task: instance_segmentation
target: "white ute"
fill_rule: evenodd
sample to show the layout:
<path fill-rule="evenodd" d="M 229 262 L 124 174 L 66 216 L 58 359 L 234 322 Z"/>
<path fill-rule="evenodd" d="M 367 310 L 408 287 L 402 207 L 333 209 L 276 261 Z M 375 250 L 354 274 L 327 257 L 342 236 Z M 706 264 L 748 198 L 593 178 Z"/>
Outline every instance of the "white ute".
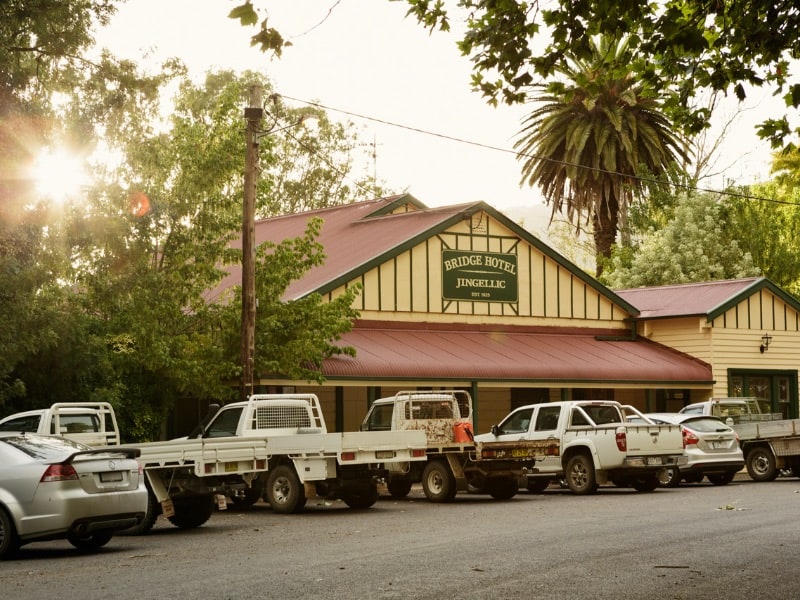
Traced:
<path fill-rule="evenodd" d="M 638 491 L 653 491 L 659 484 L 659 476 L 665 476 L 664 469 L 686 463 L 681 430 L 678 425 L 658 425 L 651 423 L 635 408 L 612 401 L 587 401 L 566 401 L 528 405 L 513 410 L 500 424 L 492 426 L 492 433 L 476 436 L 476 441 L 530 440 L 546 444 L 545 458 L 536 464 L 536 472 L 528 475 L 528 488 L 532 491 L 543 491 L 552 481 L 563 480 L 574 494 L 593 494 L 600 484 L 610 482 L 621 487 L 632 487 Z M 625 418 L 628 413 L 642 418 L 643 423 L 631 423 Z"/>
<path fill-rule="evenodd" d="M 59 435 L 92 446 L 104 446 L 117 445 L 121 442 L 114 410 L 108 402 L 63 402 L 52 404 L 49 408 L 39 409 L 12 414 L 0 420 L 0 431 L 36 433 L 42 435 Z"/>
<path fill-rule="evenodd" d="M 148 531 L 161 511 L 178 528 L 195 528 L 207 522 L 216 507 L 225 510 L 228 498 L 236 504 L 250 504 L 263 497 L 277 513 L 296 513 L 302 511 L 308 498 L 318 496 L 329 500 L 340 499 L 351 508 L 362 509 L 372 506 L 378 499 L 377 483 L 385 476 L 387 465 L 425 460 L 426 437 L 420 431 L 328 433 L 317 396 L 313 394 L 266 394 L 251 396 L 248 401 L 225 405 L 213 415 L 207 425 L 201 426 L 196 436 L 175 440 L 137 444 L 150 492 L 148 511 L 142 524 L 127 533 L 136 534 Z"/>
<path fill-rule="evenodd" d="M 504 500 L 512 498 L 518 491 L 520 478 L 535 469 L 536 460 L 543 456 L 542 444 L 530 440 L 478 441 L 472 432 L 472 397 L 464 390 L 445 390 L 441 391 L 400 391 L 394 396 L 378 399 L 373 402 L 361 426 L 362 431 L 394 433 L 405 431 L 424 432 L 427 439 L 427 454 L 425 462 L 402 463 L 396 462 L 387 465 L 387 485 L 389 493 L 396 498 L 405 497 L 410 491 L 413 483 L 421 483 L 426 498 L 433 502 L 448 502 L 454 499 L 458 491 L 488 494 L 495 499 Z"/>

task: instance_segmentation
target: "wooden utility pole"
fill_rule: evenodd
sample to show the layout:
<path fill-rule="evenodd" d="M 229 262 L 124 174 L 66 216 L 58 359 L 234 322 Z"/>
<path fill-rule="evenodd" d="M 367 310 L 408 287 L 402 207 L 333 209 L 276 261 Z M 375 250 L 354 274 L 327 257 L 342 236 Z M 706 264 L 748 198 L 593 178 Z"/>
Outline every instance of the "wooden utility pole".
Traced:
<path fill-rule="evenodd" d="M 246 158 L 244 178 L 242 232 L 242 283 L 241 354 L 242 375 L 241 386 L 241 396 L 243 400 L 253 393 L 254 373 L 256 305 L 255 288 L 255 215 L 256 185 L 259 173 L 259 134 L 264 112 L 262 105 L 262 87 L 254 84 L 250 89 L 249 107 L 245 108 L 244 115 L 246 122 Z"/>

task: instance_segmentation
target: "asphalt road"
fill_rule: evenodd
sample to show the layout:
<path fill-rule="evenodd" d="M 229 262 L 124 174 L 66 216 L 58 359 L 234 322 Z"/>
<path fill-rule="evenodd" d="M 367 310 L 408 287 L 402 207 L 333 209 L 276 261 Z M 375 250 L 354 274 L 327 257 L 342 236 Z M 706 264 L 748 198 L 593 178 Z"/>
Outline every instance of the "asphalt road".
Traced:
<path fill-rule="evenodd" d="M 463 599 L 550 598 L 566 599 L 631 598 L 697 599 L 794 598 L 800 589 L 797 573 L 799 479 L 783 478 L 767 484 L 743 479 L 718 488 L 707 483 L 660 490 L 647 494 L 609 487 L 592 496 L 578 497 L 554 487 L 541 494 L 522 493 L 505 503 L 482 496 L 462 495 L 451 504 L 429 504 L 417 489 L 405 500 L 383 498 L 370 510 L 352 511 L 339 502 L 323 505 L 311 499 L 303 515 L 276 515 L 263 502 L 246 509 L 217 512 L 204 527 L 182 532 L 161 518 L 148 536 L 115 538 L 102 551 L 82 555 L 66 542 L 58 541 L 25 545 L 17 558 L 0 563 L 0 599 L 50 600 L 228 598 L 403 599 L 410 598 Z"/>

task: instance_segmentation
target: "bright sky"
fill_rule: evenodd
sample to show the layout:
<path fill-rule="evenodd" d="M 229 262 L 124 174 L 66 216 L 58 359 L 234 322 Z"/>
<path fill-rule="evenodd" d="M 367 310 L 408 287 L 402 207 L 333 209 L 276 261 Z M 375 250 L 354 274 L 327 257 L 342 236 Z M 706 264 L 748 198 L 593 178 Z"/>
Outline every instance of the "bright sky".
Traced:
<path fill-rule="evenodd" d="M 528 106 L 492 108 L 470 88 L 471 62 L 455 48 L 456 35 L 436 32 L 431 35 L 413 19 L 405 17 L 407 3 L 377 0 L 255 0 L 256 7 L 269 7 L 269 23 L 294 43 L 276 60 L 249 46 L 249 36 L 256 31 L 226 17 L 239 0 L 127 0 L 108 29 L 97 36 L 97 41 L 119 56 L 138 59 L 146 68 L 145 51 L 160 59 L 177 55 L 198 77 L 211 68 L 251 69 L 266 73 L 286 102 L 298 107 L 305 105 L 293 99 L 319 102 L 322 106 L 412 128 L 417 132 L 331 111 L 331 118 L 354 121 L 367 145 L 364 149 L 364 171 L 374 173 L 393 192 L 408 191 L 430 207 L 483 200 L 513 218 L 523 217 L 529 231 L 544 232 L 549 214 L 536 189 L 519 189 L 520 165 L 510 151 Z M 745 113 L 717 165 L 726 172 L 703 186 L 718 188 L 731 179 L 743 185 L 768 176 L 769 148 L 756 138 L 752 124 L 764 118 L 766 101 L 755 100 L 756 108 Z M 475 143 L 458 142 L 420 132 L 428 132 Z"/>

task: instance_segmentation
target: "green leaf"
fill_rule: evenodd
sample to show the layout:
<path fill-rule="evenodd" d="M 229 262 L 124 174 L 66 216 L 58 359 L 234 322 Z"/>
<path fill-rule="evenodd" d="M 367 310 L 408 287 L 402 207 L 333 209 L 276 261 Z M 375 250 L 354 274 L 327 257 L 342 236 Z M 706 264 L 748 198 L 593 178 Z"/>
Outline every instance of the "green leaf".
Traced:
<path fill-rule="evenodd" d="M 246 3 L 233 8 L 228 14 L 228 18 L 233 19 L 239 19 L 241 26 L 252 26 L 258 24 L 258 16 L 250 1 L 246 2 Z"/>

